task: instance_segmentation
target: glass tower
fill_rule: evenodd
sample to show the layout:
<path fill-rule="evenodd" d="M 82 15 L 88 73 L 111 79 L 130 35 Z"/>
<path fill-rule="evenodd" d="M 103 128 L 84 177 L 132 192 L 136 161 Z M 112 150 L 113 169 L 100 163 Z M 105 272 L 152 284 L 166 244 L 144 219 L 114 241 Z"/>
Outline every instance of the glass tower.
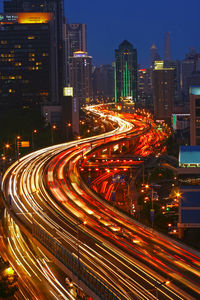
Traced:
<path fill-rule="evenodd" d="M 137 97 L 137 50 L 133 48 L 132 44 L 125 40 L 119 45 L 119 47 L 115 52 L 115 70 L 114 74 L 115 78 L 115 102 L 117 102 L 124 99 L 131 99 L 135 101 L 136 101 Z"/>

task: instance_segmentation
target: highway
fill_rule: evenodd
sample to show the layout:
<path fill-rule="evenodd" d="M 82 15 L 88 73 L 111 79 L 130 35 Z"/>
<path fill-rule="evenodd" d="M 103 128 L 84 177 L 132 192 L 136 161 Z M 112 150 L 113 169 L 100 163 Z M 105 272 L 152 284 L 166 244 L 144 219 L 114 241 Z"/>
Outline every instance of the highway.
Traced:
<path fill-rule="evenodd" d="M 22 158 L 8 169 L 2 181 L 2 189 L 11 206 L 12 210 L 31 233 L 36 225 L 51 234 L 53 238 L 66 247 L 76 257 L 99 277 L 116 291 L 120 299 L 197 299 L 200 294 L 200 255 L 187 250 L 179 244 L 139 224 L 114 208 L 107 202 L 102 199 L 83 182 L 80 171 L 86 160 L 103 146 L 105 149 L 112 145 L 116 145 L 127 139 L 137 139 L 133 154 L 143 157 L 160 153 L 162 142 L 167 138 L 167 130 L 157 131 L 157 127 L 149 115 L 143 116 L 137 113 L 129 114 L 123 114 L 113 113 L 108 107 L 88 107 L 89 113 L 94 113 L 101 118 L 109 118 L 119 126 L 114 131 L 98 136 L 51 147 L 37 151 Z M 112 174 L 116 174 L 120 171 L 112 169 Z"/>

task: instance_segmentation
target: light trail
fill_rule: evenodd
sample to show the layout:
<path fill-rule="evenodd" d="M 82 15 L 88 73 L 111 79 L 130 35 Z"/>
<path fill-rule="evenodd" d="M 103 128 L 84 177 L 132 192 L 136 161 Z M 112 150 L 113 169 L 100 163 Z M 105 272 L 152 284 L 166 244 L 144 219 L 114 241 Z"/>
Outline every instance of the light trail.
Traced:
<path fill-rule="evenodd" d="M 109 116 L 112 121 L 118 123 L 118 128 L 111 132 L 94 137 L 55 146 L 40 150 L 26 156 L 9 168 L 2 181 L 2 188 L 6 196 L 11 195 L 13 209 L 19 218 L 24 220 L 31 230 L 33 222 L 77 255 L 77 239 L 69 232 L 81 230 L 80 245 L 80 260 L 104 280 L 115 286 L 120 294 L 127 299 L 134 296 L 139 298 L 143 296 L 147 299 L 154 299 L 155 286 L 158 280 L 162 283 L 166 278 L 159 272 L 164 272 L 164 268 L 160 268 L 158 256 L 154 262 L 149 261 L 153 258 L 151 246 L 147 245 L 150 240 L 151 244 L 158 244 L 168 250 L 169 248 L 165 241 L 141 227 L 129 218 L 118 212 L 84 185 L 79 174 L 79 160 L 89 156 L 91 150 L 103 144 L 118 143 L 131 133 L 132 138 L 138 138 L 140 145 L 135 146 L 135 153 L 146 157 L 150 152 L 148 148 L 150 143 L 160 143 L 165 134 L 156 136 L 149 131 L 154 130 L 155 125 L 149 121 L 148 126 L 144 126 L 145 122 L 134 114 L 133 125 L 129 121 L 130 116 L 124 115 L 127 120 L 121 120 L 122 114 L 120 117 L 113 115 Z M 164 286 L 158 288 L 160 294 L 166 299 L 187 299 L 188 293 L 178 288 L 176 293 L 175 288 Z M 132 244 L 123 237 L 116 236 L 116 226 L 123 227 L 132 232 L 133 237 L 137 231 L 139 244 Z M 104 117 L 108 117 L 109 110 L 99 111 L 94 107 L 90 107 L 90 111 Z M 165 276 L 172 276 L 171 264 L 168 268 L 165 258 L 161 263 L 165 267 Z M 87 226 L 76 228 L 79 217 L 82 221 L 87 220 Z M 104 255 L 99 258 L 95 254 L 101 247 Z M 180 282 L 177 272 L 173 269 L 174 278 Z M 88 239 L 90 246 L 82 243 L 81 239 Z M 145 273 L 141 261 L 148 264 Z M 149 268 L 153 266 L 157 268 L 157 274 Z M 123 279 L 124 273 L 128 281 Z M 139 133 L 135 130 L 140 126 Z M 123 273 L 119 266 L 123 266 Z M 183 283 L 188 285 L 187 280 Z M 108 250 L 108 240 L 110 245 Z M 197 258 L 192 258 L 196 262 Z M 99 243 L 95 244 L 98 239 Z"/>

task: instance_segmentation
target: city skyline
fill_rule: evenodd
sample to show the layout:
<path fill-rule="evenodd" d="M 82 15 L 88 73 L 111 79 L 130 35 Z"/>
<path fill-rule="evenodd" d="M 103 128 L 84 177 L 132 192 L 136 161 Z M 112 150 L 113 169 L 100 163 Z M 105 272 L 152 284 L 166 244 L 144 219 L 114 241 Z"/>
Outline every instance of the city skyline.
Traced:
<path fill-rule="evenodd" d="M 200 8 L 200 3 L 195 0 L 191 0 L 190 5 L 186 7 L 186 1 L 176 1 L 176 4 L 170 0 L 167 6 L 161 8 L 159 0 L 155 0 L 153 3 L 146 0 L 141 3 L 136 3 L 130 0 L 126 2 L 126 6 L 122 7 L 120 2 L 111 0 L 107 2 L 103 0 L 99 3 L 83 3 L 79 0 L 75 2 L 65 0 L 65 15 L 69 23 L 85 23 L 87 26 L 87 32 L 88 54 L 92 56 L 95 65 L 111 63 L 114 61 L 114 52 L 118 45 L 125 39 L 132 43 L 138 52 L 138 63 L 142 66 L 148 66 L 150 62 L 150 47 L 155 43 L 162 58 L 164 54 L 164 32 L 170 32 L 171 36 L 171 47 L 172 59 L 183 59 L 190 47 L 197 47 L 197 53 L 200 49 L 200 43 L 197 38 L 197 28 L 196 26 L 198 18 L 198 8 Z M 0 1 L 0 11 L 3 11 L 3 1 Z"/>

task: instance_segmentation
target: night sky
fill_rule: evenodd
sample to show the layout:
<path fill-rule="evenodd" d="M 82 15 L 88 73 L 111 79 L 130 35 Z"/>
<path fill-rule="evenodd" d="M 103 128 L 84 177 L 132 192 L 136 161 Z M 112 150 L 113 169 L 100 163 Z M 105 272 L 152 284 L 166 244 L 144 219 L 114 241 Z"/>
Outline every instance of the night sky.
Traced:
<path fill-rule="evenodd" d="M 68 19 L 69 23 L 87 23 L 88 54 L 92 56 L 94 64 L 100 64 L 111 63 L 114 59 L 114 51 L 123 40 L 126 39 L 131 42 L 138 52 L 138 60 L 141 66 L 148 66 L 149 62 L 149 49 L 154 41 L 161 56 L 163 56 L 163 40 L 164 32 L 169 31 L 171 34 L 171 50 L 173 59 L 182 59 L 188 51 L 190 47 L 196 47 L 200 53 L 200 20 L 199 16 L 200 8 L 200 0 L 146 0 L 128 0 L 124 1 L 118 0 L 74 0 L 65 0 L 65 14 Z M 0 0 L 0 10 L 3 11 L 2 6 L 3 0 Z"/>
<path fill-rule="evenodd" d="M 200 52 L 200 0 L 128 0 L 124 1 L 118 0 L 83 0 L 65 0 L 65 11 L 69 22 L 73 23 L 78 22 L 87 24 L 88 44 L 88 54 L 92 56 L 95 64 L 110 63 L 114 60 L 114 51 L 125 38 L 132 43 L 137 49 L 139 63 L 143 66 L 149 65 L 149 49 L 154 41 L 161 56 L 163 56 L 163 38 L 165 30 L 171 32 L 171 50 L 173 59 L 182 59 L 188 51 L 189 47 L 196 47 Z"/>

